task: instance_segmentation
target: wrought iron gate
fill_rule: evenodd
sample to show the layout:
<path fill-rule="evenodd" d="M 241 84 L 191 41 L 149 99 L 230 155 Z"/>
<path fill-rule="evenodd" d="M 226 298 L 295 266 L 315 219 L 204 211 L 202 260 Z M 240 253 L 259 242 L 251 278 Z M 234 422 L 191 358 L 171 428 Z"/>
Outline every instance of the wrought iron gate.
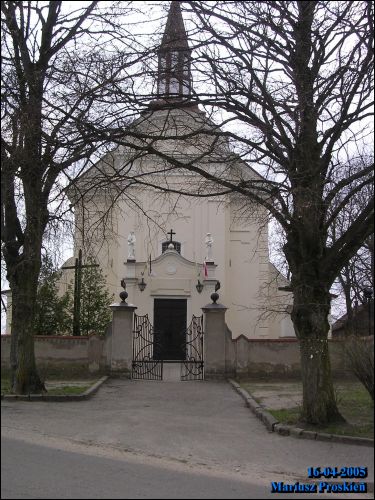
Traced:
<path fill-rule="evenodd" d="M 163 380 L 163 339 L 160 335 L 156 335 L 153 326 L 150 322 L 147 314 L 143 316 L 139 316 L 134 314 L 133 346 L 132 379 L 155 380 Z M 183 343 L 182 348 L 185 355 L 183 360 L 176 360 L 176 363 L 180 363 L 180 379 L 183 381 L 204 379 L 204 362 L 203 355 L 204 349 L 203 320 L 203 316 L 197 317 L 193 315 L 192 321 L 189 326 L 181 336 Z"/>
<path fill-rule="evenodd" d="M 204 380 L 204 363 L 203 354 L 204 350 L 203 325 L 203 316 L 197 317 L 193 315 L 192 320 L 186 331 L 185 342 L 185 359 L 181 363 L 181 380 Z"/>
<path fill-rule="evenodd" d="M 133 343 L 132 379 L 158 380 L 162 380 L 163 363 L 158 354 L 160 351 L 160 346 L 156 341 L 153 329 L 147 314 L 143 316 L 139 316 L 135 313 L 134 318 Z"/>

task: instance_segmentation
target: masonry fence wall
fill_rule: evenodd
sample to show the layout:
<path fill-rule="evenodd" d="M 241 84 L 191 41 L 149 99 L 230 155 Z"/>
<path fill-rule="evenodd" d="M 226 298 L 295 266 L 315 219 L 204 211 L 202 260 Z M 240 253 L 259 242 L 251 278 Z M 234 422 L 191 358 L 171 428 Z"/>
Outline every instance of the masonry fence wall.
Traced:
<path fill-rule="evenodd" d="M 238 376 L 263 377 L 271 376 L 284 377 L 294 377 L 300 375 L 300 351 L 298 339 L 289 338 L 277 339 L 251 339 L 241 336 L 236 339 L 232 340 L 229 333 L 227 339 L 227 362 L 228 366 L 227 371 L 232 372 Z M 332 373 L 337 376 L 346 376 L 351 373 L 348 367 L 343 351 L 343 340 L 329 340 L 329 348 Z"/>
<path fill-rule="evenodd" d="M 35 336 L 35 353 L 38 366 L 42 372 L 55 372 L 71 374 L 74 373 L 94 373 L 106 370 L 107 354 L 106 338 L 100 337 L 95 335 L 78 337 L 68 336 Z M 10 367 L 10 353 L 11 335 L 1 335 L 1 366 L 6 369 Z"/>
<path fill-rule="evenodd" d="M 226 356 L 225 371 L 227 376 L 249 376 L 253 377 L 274 376 L 283 377 L 298 376 L 300 372 L 300 358 L 299 345 L 297 339 L 248 339 L 243 336 L 233 340 L 228 329 L 226 335 Z M 108 372 L 110 364 L 111 334 L 110 329 L 105 338 L 94 335 L 86 337 L 56 336 L 35 336 L 35 353 L 38 366 L 42 372 L 77 373 L 85 372 L 89 373 Z M 329 348 L 333 373 L 337 375 L 345 375 L 349 373 L 343 354 L 341 340 L 329 340 Z M 9 368 L 10 342 L 10 335 L 1 335 L 1 368 Z"/>

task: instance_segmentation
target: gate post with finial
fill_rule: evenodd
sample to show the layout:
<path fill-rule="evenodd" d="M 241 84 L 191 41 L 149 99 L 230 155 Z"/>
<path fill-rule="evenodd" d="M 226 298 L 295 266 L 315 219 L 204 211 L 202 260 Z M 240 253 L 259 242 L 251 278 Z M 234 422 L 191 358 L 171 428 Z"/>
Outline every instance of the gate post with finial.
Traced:
<path fill-rule="evenodd" d="M 130 376 L 132 367 L 132 356 L 133 326 L 134 312 L 137 308 L 136 306 L 127 303 L 128 294 L 126 291 L 126 284 L 124 278 L 121 282 L 121 286 L 125 289 L 119 294 L 122 302 L 111 304 L 110 306 L 113 315 L 112 324 L 111 344 L 109 349 L 110 351 L 110 359 L 109 363 L 111 372 L 118 372 L 125 373 Z"/>
<path fill-rule="evenodd" d="M 204 355 L 205 375 L 209 377 L 212 376 L 225 376 L 226 370 L 226 343 L 227 329 L 225 321 L 225 314 L 228 308 L 216 301 L 219 299 L 219 294 L 215 292 L 211 294 L 212 303 L 207 305 L 202 308 L 204 315 Z"/>

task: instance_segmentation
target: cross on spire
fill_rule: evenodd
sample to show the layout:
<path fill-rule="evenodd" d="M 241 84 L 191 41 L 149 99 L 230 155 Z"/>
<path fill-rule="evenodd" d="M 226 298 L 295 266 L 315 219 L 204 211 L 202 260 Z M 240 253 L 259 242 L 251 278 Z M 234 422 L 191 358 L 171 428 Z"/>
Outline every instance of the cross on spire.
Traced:
<path fill-rule="evenodd" d="M 171 229 L 172 230 L 168 233 L 166 234 L 170 235 L 170 243 L 173 243 L 173 235 L 177 234 Z"/>

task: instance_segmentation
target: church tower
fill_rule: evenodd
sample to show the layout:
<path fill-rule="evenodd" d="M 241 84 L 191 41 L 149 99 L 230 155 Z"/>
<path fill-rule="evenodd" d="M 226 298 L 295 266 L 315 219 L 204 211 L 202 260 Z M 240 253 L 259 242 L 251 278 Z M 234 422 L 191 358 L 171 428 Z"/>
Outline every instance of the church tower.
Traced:
<path fill-rule="evenodd" d="M 187 99 L 189 98 L 191 91 L 191 49 L 189 48 L 187 36 L 183 20 L 179 1 L 172 1 L 169 12 L 165 30 L 158 53 L 157 95 L 158 98 L 165 101 Z"/>

